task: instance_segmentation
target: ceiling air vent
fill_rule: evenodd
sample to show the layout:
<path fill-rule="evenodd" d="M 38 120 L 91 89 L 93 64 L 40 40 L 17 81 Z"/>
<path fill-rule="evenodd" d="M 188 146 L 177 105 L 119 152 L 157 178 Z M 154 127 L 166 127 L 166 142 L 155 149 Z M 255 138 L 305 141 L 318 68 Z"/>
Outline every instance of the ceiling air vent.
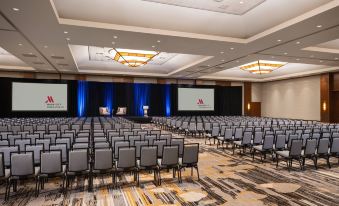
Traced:
<path fill-rule="evenodd" d="M 56 59 L 64 59 L 64 57 L 60 56 L 51 56 L 51 58 Z"/>
<path fill-rule="evenodd" d="M 46 64 L 43 62 L 33 62 L 33 64 L 40 65 Z"/>
<path fill-rule="evenodd" d="M 31 53 L 23 53 L 25 54 L 21 54 L 25 57 L 33 58 L 37 57 L 37 56 Z"/>
<path fill-rule="evenodd" d="M 201 66 L 198 67 L 200 68 L 209 68 L 211 66 L 203 65 Z"/>
<path fill-rule="evenodd" d="M 68 64 L 64 63 L 59 63 L 56 65 L 63 66 L 68 66 Z"/>

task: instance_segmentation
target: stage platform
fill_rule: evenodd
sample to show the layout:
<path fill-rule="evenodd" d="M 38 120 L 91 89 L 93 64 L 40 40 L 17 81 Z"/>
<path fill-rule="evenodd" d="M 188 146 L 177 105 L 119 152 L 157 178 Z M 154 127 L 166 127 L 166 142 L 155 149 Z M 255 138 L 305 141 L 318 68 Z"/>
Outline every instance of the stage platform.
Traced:
<path fill-rule="evenodd" d="M 143 124 L 150 123 L 152 119 L 152 117 L 135 116 L 124 116 L 124 118 L 125 118 L 136 123 L 139 123 Z"/>

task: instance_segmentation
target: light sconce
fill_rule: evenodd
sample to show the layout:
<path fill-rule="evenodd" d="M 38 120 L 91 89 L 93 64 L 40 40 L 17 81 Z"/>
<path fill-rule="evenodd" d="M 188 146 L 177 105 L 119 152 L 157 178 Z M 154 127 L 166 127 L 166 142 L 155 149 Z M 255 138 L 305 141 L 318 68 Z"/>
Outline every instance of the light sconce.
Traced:
<path fill-rule="evenodd" d="M 250 110 L 251 108 L 251 106 L 249 102 L 247 105 L 247 109 Z"/>
<path fill-rule="evenodd" d="M 327 106 L 326 102 L 323 102 L 322 107 L 323 111 L 326 111 L 327 110 Z"/>

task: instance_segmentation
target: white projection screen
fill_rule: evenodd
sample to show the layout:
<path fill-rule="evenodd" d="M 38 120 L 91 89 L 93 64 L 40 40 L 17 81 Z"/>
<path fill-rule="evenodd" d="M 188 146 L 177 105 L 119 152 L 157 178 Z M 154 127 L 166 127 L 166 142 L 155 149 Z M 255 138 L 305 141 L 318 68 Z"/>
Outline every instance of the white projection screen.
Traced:
<path fill-rule="evenodd" d="M 214 89 L 206 88 L 178 88 L 178 111 L 214 111 Z"/>
<path fill-rule="evenodd" d="M 67 84 L 60 84 L 38 83 L 26 83 L 12 82 L 12 111 L 67 111 L 68 106 L 67 103 Z"/>

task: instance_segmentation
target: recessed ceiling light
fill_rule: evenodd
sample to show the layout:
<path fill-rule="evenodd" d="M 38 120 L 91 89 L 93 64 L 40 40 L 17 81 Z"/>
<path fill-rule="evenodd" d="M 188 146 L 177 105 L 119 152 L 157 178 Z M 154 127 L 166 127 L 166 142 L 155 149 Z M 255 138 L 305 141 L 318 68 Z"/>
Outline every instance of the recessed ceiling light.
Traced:
<path fill-rule="evenodd" d="M 221 60 L 223 62 L 226 60 Z"/>
<path fill-rule="evenodd" d="M 68 31 L 64 31 L 64 34 L 68 34 Z"/>
<path fill-rule="evenodd" d="M 336 57 L 335 60 L 338 60 L 339 58 Z"/>
<path fill-rule="evenodd" d="M 70 38 L 66 38 L 67 42 L 68 41 L 72 40 Z"/>
<path fill-rule="evenodd" d="M 284 55 L 287 55 L 289 53 L 285 52 Z"/>
<path fill-rule="evenodd" d="M 157 43 L 160 43 L 162 41 L 158 40 L 157 39 Z"/>
<path fill-rule="evenodd" d="M 116 42 L 112 42 L 113 46 L 115 43 Z"/>
<path fill-rule="evenodd" d="M 239 60 L 235 61 L 238 63 L 239 63 Z"/>
<path fill-rule="evenodd" d="M 241 1 L 238 3 L 242 4 L 245 2 Z"/>
<path fill-rule="evenodd" d="M 20 9 L 18 8 L 12 8 L 13 11 L 20 11 Z"/>
<path fill-rule="evenodd" d="M 296 41 L 296 44 L 300 44 L 299 40 L 297 43 Z"/>
<path fill-rule="evenodd" d="M 155 48 L 154 44 L 152 47 L 153 48 Z"/>
<path fill-rule="evenodd" d="M 279 39 L 276 41 L 280 42 L 283 41 Z"/>
<path fill-rule="evenodd" d="M 224 51 L 221 51 L 220 54 L 224 54 Z"/>
<path fill-rule="evenodd" d="M 317 25 L 317 28 L 321 28 L 323 26 L 321 25 Z"/>
<path fill-rule="evenodd" d="M 21 46 L 24 45 L 20 43 L 17 45 Z"/>
<path fill-rule="evenodd" d="M 233 46 L 232 48 L 231 46 L 230 50 L 234 50 Z"/>
<path fill-rule="evenodd" d="M 298 61 L 301 59 L 296 59 Z"/>
<path fill-rule="evenodd" d="M 270 57 L 273 59 L 276 57 L 272 56 Z"/>
<path fill-rule="evenodd" d="M 31 55 L 34 53 L 29 53 Z"/>
<path fill-rule="evenodd" d="M 114 40 L 115 39 L 119 38 L 117 36 L 113 36 Z"/>
<path fill-rule="evenodd" d="M 46 46 L 45 44 L 44 48 L 48 48 L 47 44 Z"/>
<path fill-rule="evenodd" d="M 309 56 L 312 58 L 314 58 L 314 55 Z"/>
<path fill-rule="evenodd" d="M 324 61 L 321 60 L 318 62 L 322 63 Z"/>
<path fill-rule="evenodd" d="M 211 65 L 206 65 L 209 67 Z"/>

